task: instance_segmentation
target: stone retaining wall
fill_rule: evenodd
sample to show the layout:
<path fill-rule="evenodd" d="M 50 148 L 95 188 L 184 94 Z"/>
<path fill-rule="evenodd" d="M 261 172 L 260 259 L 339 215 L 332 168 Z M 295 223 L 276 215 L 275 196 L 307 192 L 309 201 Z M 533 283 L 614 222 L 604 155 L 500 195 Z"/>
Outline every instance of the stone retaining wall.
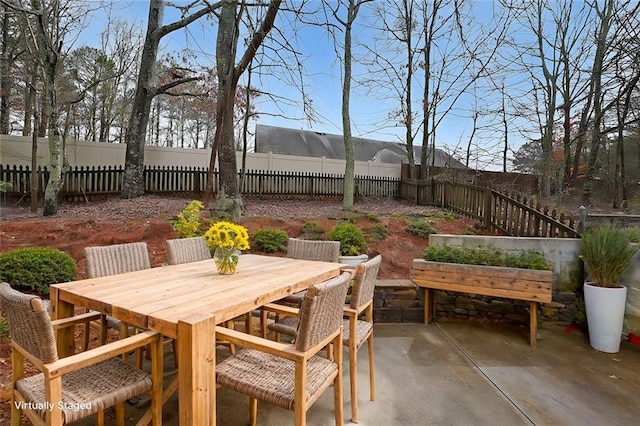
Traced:
<path fill-rule="evenodd" d="M 529 320 L 528 306 L 527 302 L 461 293 L 440 291 L 435 291 L 436 297 L 436 318 L 484 318 L 528 324 Z M 424 295 L 423 290 L 416 286 L 410 279 L 388 279 L 376 281 L 374 298 L 374 322 L 383 323 L 424 323 Z M 577 311 L 576 305 L 577 299 L 576 294 L 572 292 L 553 293 L 553 302 L 545 304 L 540 304 L 540 318 L 570 322 L 575 319 Z"/>

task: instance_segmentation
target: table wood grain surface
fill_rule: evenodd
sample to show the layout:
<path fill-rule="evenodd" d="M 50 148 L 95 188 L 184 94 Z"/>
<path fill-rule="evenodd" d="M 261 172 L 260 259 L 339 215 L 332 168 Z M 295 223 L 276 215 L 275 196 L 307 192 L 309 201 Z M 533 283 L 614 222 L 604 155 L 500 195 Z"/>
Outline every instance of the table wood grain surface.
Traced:
<path fill-rule="evenodd" d="M 158 267 L 122 274 L 51 285 L 51 297 L 54 319 L 73 315 L 73 306 L 81 306 L 112 316 L 137 327 L 155 330 L 178 340 L 179 368 L 180 424 L 215 424 L 215 326 L 274 301 L 340 274 L 340 264 L 260 255 L 246 254 L 240 256 L 236 274 L 230 275 L 218 274 L 213 260 Z M 73 336 L 62 331 L 58 335 L 59 352 L 61 356 L 69 355 L 73 349 Z"/>

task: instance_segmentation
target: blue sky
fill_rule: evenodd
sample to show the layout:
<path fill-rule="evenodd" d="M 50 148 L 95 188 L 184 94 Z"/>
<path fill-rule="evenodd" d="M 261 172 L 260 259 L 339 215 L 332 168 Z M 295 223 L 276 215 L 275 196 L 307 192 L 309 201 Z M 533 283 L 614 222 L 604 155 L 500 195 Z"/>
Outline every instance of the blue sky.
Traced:
<path fill-rule="evenodd" d="M 280 102 L 276 105 L 265 97 L 257 102 L 258 112 L 263 112 L 257 123 L 337 134 L 342 134 L 341 101 L 341 68 L 331 41 L 324 31 L 318 28 L 303 28 L 294 42 L 305 58 L 306 78 L 305 92 L 311 97 L 320 121 L 313 123 L 303 119 L 300 106 Z M 380 99 L 374 94 L 368 93 L 356 84 L 352 84 L 351 113 L 352 132 L 354 136 L 394 142 L 404 142 L 404 128 L 396 125 L 388 119 L 388 112 L 398 104 L 391 99 Z M 216 28 L 211 21 L 201 20 L 190 25 L 186 31 L 177 31 L 163 38 L 162 43 L 165 52 L 181 48 L 186 45 L 197 51 L 198 59 L 209 66 L 215 63 L 215 50 Z M 452 150 L 457 145 L 466 143 L 472 124 L 466 117 L 451 117 L 444 120 L 438 131 L 438 147 Z M 254 78 L 251 84 L 262 90 L 299 101 L 301 97 L 299 91 L 288 83 L 285 77 L 269 76 L 259 81 Z M 115 1 L 114 14 L 138 22 L 145 30 L 148 11 L 148 1 Z M 91 28 L 82 35 L 88 42 L 93 37 L 99 37 L 99 29 L 107 21 L 96 13 L 92 18 Z M 354 37 L 365 39 L 371 36 L 360 24 L 369 11 L 363 8 L 354 29 Z M 479 16 L 489 16 L 493 3 L 489 1 L 476 1 L 474 6 Z M 171 22 L 179 17 L 175 9 L 167 7 L 165 22 Z M 354 78 L 365 71 L 360 65 L 354 64 Z M 468 96 L 460 100 L 463 105 L 471 101 Z M 281 114 L 291 117 L 287 119 L 269 114 Z M 286 19 L 282 12 L 279 19 Z"/>

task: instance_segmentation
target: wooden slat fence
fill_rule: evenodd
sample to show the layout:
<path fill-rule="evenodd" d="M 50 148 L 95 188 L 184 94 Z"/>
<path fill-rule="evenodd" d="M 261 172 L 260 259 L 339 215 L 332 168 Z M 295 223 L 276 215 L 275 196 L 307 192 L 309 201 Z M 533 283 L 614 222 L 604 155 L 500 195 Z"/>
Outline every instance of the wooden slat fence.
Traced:
<path fill-rule="evenodd" d="M 343 194 L 344 175 L 335 174 L 250 170 L 246 171 L 241 190 L 243 194 L 268 197 L 289 198 L 309 198 L 326 197 L 341 198 Z M 64 180 L 61 192 L 62 197 L 71 201 L 92 199 L 116 195 L 121 192 L 124 174 L 124 167 L 93 167 L 75 167 L 64 174 Z M 146 193 L 160 194 L 165 193 L 202 193 L 206 186 L 207 169 L 200 168 L 163 167 L 156 166 L 145 168 L 144 188 Z M 356 176 L 355 182 L 356 196 L 387 197 L 398 197 L 399 179 L 386 177 Z M 0 181 L 11 182 L 11 187 L 3 196 L 12 198 L 28 197 L 30 192 L 30 167 L 7 166 L 0 167 Z M 39 167 L 37 171 L 38 177 L 39 195 L 43 194 L 49 175 L 46 168 Z M 214 186 L 217 190 L 219 182 L 219 174 L 217 169 L 214 173 Z"/>
<path fill-rule="evenodd" d="M 405 179 L 401 181 L 399 193 L 401 198 L 413 200 L 422 205 L 435 205 L 446 208 L 482 221 L 485 228 L 504 235 L 557 238 L 579 238 L 581 234 L 577 231 L 578 223 L 573 218 L 542 206 L 533 199 L 529 199 L 516 195 L 505 195 L 490 188 L 471 185 L 457 182 L 439 181 L 434 179 L 414 181 Z"/>

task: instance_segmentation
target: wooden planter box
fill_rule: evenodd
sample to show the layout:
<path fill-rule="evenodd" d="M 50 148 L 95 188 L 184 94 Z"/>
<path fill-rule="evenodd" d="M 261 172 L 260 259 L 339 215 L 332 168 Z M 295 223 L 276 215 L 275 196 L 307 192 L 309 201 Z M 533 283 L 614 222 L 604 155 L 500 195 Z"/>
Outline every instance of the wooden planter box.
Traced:
<path fill-rule="evenodd" d="M 435 306 L 433 290 L 442 290 L 491 296 L 530 302 L 530 345 L 535 347 L 537 343 L 537 321 L 538 303 L 550 303 L 552 299 L 552 271 L 546 271 L 501 267 L 458 264 L 425 261 L 421 259 L 414 259 L 411 268 L 411 279 L 416 285 L 425 289 L 424 321 L 427 325 L 434 317 Z"/>

